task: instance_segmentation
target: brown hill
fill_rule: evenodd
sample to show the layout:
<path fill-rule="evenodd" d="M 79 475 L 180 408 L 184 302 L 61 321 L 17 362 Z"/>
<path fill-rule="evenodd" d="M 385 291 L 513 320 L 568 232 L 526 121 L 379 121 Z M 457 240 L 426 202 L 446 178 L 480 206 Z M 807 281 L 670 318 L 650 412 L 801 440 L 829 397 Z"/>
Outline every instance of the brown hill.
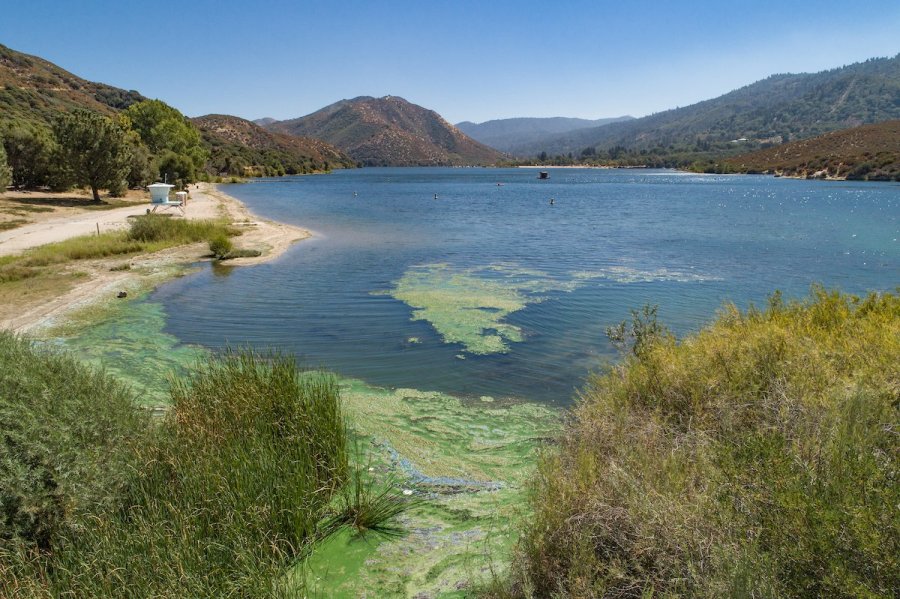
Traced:
<path fill-rule="evenodd" d="M 881 180 L 900 180 L 900 120 L 893 120 L 829 133 L 809 139 L 802 140 L 727 159 L 725 163 L 729 170 L 752 173 L 773 173 L 791 177 Z"/>
<path fill-rule="evenodd" d="M 84 108 L 105 114 L 110 114 L 145 99 L 138 91 L 128 91 L 100 83 L 87 81 L 41 58 L 17 52 L 0 44 L 0 121 L 50 123 L 56 114 L 78 108 Z"/>
<path fill-rule="evenodd" d="M 344 151 L 360 163 L 370 166 L 424 166 L 428 165 L 449 166 L 494 164 L 504 159 L 503 154 L 471 139 L 436 113 L 395 96 L 387 96 L 382 98 L 362 97 L 338 102 L 309 115 L 295 119 L 270 123 L 268 129 L 296 135 L 314 137 L 329 142 Z"/>
<path fill-rule="evenodd" d="M 213 114 L 190 119 L 200 131 L 211 152 L 211 162 L 222 172 L 234 172 L 238 169 L 235 161 L 239 162 L 242 169 L 267 168 L 284 171 L 275 174 L 296 174 L 355 166 L 355 161 L 333 146 L 321 140 L 269 131 L 250 121 L 233 116 Z"/>

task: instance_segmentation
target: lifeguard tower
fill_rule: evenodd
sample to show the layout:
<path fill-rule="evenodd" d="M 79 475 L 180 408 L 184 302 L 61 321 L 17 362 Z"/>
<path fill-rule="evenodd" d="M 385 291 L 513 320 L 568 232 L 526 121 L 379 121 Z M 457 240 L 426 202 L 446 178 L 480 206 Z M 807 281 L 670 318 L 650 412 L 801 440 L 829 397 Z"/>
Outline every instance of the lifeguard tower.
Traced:
<path fill-rule="evenodd" d="M 148 186 L 151 196 L 151 201 L 152 209 L 148 209 L 148 213 L 154 213 L 174 208 L 179 210 L 183 215 L 185 211 L 184 203 L 185 204 L 186 193 L 183 192 L 176 194 L 177 199 L 173 200 L 169 200 L 169 192 L 175 186 L 170 184 L 157 182 Z"/>

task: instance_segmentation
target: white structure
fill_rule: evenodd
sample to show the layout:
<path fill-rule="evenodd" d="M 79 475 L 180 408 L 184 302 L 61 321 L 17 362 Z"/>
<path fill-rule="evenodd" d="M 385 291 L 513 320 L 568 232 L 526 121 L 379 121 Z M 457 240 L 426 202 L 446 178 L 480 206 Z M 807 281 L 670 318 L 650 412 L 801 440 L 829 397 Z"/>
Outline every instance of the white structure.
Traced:
<path fill-rule="evenodd" d="M 168 197 L 170 189 L 174 187 L 174 185 L 163 183 L 155 183 L 148 186 L 151 196 L 151 204 L 164 204 L 168 203 Z"/>

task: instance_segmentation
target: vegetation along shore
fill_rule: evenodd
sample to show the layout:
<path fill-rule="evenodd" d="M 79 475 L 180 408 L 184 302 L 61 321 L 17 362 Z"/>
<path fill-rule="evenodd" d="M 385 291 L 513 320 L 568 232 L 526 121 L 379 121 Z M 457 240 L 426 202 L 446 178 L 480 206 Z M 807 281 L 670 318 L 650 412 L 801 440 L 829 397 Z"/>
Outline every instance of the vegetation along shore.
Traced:
<path fill-rule="evenodd" d="M 114 12 L 63 2 L 10 27 L 30 3 L 5 8 L 0 33 L 16 44 L 66 38 L 59 62 L 95 74 L 120 61 L 119 81 L 147 79 L 145 92 L 90 81 L 38 56 L 0 45 L 0 598 L 305 598 L 524 599 L 778 597 L 900 597 L 900 288 L 897 281 L 900 160 L 900 55 L 894 46 L 838 59 L 817 41 L 835 13 L 843 47 L 861 30 L 877 41 L 876 24 L 840 6 L 781 7 L 778 20 L 759 10 L 735 16 L 710 3 L 683 22 L 683 10 L 581 7 L 559 12 L 539 4 L 491 15 L 494 6 L 433 9 L 427 2 L 392 12 L 364 3 L 342 12 L 260 4 L 258 20 L 227 0 L 213 12 L 180 5 L 175 28 L 126 5 Z M 363 82 L 468 113 L 456 126 L 436 111 L 395 95 L 357 95 Z M 492 118 L 490 112 L 552 115 L 563 108 L 586 117 Z M 886 4 L 869 12 L 890 26 L 900 15 Z M 808 48 L 780 44 L 783 22 Z M 634 87 L 626 105 L 611 103 L 627 81 Z M 681 78 L 679 95 L 663 90 L 671 72 Z M 536 25 L 532 47 L 510 44 Z M 206 70 L 218 77 L 214 95 L 203 82 Z M 643 67 L 644 54 L 667 59 Z"/>

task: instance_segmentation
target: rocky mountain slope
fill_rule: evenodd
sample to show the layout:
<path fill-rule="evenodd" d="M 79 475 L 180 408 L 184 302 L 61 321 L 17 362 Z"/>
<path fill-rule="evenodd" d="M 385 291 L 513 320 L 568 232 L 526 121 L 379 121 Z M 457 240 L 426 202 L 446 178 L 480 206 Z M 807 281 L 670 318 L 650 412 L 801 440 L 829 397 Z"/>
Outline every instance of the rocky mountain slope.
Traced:
<path fill-rule="evenodd" d="M 342 100 L 304 117 L 271 123 L 265 127 L 271 130 L 294 135 L 318 138 L 332 144 L 349 155 L 355 160 L 367 166 L 453 166 L 494 164 L 505 158 L 501 153 L 475 141 L 432 111 L 395 96 L 376 98 L 364 96 L 348 100 Z"/>
<path fill-rule="evenodd" d="M 190 119 L 200 131 L 211 152 L 210 162 L 221 172 L 235 172 L 238 161 L 243 168 L 267 167 L 284 170 L 283 174 L 297 174 L 355 166 L 355 161 L 332 145 L 317 139 L 295 136 L 269 131 L 250 121 L 233 116 L 213 114 Z"/>

